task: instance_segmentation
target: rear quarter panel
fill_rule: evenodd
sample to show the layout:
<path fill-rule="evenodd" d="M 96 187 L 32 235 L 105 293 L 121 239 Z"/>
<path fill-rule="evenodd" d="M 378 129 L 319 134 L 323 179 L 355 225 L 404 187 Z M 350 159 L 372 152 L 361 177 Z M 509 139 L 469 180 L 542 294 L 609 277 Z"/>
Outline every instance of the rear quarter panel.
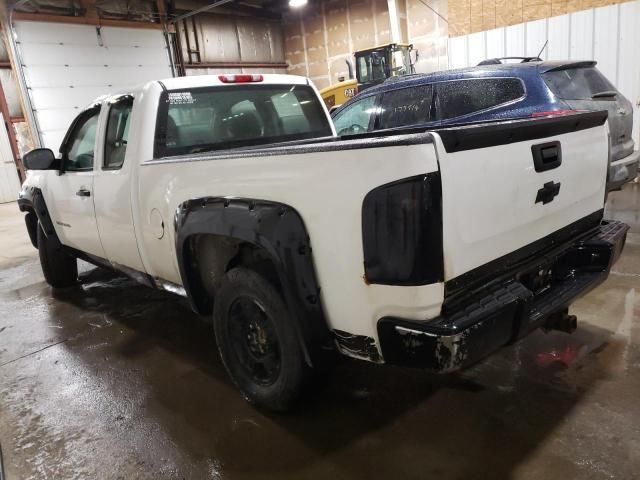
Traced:
<path fill-rule="evenodd" d="M 178 205 L 188 199 L 207 197 L 239 197 L 274 201 L 290 205 L 301 215 L 310 236 L 315 269 L 322 292 L 323 307 L 331 328 L 376 338 L 376 322 L 381 316 L 394 315 L 415 319 L 435 317 L 439 312 L 443 296 L 443 284 L 409 287 L 369 285 L 364 280 L 361 219 L 362 202 L 366 194 L 376 186 L 414 175 L 436 171 L 438 167 L 433 143 L 418 144 L 282 155 L 231 157 L 204 157 L 197 161 L 152 162 L 141 165 L 139 175 L 139 215 L 148 273 L 178 284 L 182 283 L 177 266 L 173 220 Z M 152 209 L 160 211 L 167 227 L 165 236 L 158 240 L 148 219 Z"/>

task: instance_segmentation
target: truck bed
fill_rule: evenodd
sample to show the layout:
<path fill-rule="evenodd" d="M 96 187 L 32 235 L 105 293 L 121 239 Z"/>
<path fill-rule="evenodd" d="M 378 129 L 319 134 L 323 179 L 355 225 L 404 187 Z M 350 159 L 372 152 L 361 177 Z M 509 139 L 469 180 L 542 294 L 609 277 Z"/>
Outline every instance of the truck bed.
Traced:
<path fill-rule="evenodd" d="M 210 198 L 251 198 L 291 205 L 300 215 L 311 239 L 313 262 L 323 296 L 323 308 L 331 328 L 374 338 L 377 320 L 388 315 L 423 321 L 439 316 L 447 286 L 495 260 L 545 238 L 586 216 L 601 216 L 606 178 L 606 113 L 597 112 L 570 116 L 463 126 L 427 131 L 389 131 L 352 138 L 320 139 L 260 148 L 245 148 L 150 160 L 140 164 L 137 195 L 143 260 L 149 274 L 177 284 L 182 283 L 177 261 L 165 262 L 167 256 L 175 257 L 174 229 L 168 229 L 161 240 L 155 237 L 148 213 L 157 208 L 167 226 L 173 223 L 175 212 L 185 199 Z M 375 283 L 368 280 L 364 267 L 362 207 L 366 195 L 377 187 L 411 177 L 428 174 L 437 175 L 442 188 L 441 231 L 443 251 L 428 254 L 442 257 L 443 269 L 440 281 L 394 284 Z M 552 169 L 536 172 L 531 146 L 559 142 L 562 162 Z M 560 184 L 560 190 L 549 202 L 537 201 L 537 194 L 549 183 Z"/>

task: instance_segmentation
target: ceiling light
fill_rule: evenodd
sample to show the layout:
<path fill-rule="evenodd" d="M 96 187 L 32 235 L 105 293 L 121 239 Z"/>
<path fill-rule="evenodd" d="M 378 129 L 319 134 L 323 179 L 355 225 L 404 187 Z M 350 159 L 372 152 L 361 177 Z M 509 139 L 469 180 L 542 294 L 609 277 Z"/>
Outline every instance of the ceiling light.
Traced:
<path fill-rule="evenodd" d="M 295 8 L 303 6 L 307 4 L 307 0 L 289 0 L 289 6 Z"/>

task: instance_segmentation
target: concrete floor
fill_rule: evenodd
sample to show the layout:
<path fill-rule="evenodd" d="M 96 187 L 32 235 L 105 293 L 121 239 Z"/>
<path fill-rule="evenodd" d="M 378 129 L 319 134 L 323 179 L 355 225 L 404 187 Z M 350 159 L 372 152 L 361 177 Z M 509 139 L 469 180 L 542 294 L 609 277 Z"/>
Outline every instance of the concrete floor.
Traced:
<path fill-rule="evenodd" d="M 86 269 L 81 288 L 53 294 L 43 281 L 35 251 L 31 248 L 14 204 L 0 208 L 0 405 L 0 437 L 8 479 L 76 478 L 345 479 L 377 478 L 500 479 L 638 479 L 640 451 L 640 187 L 632 185 L 610 196 L 608 214 L 632 225 L 625 252 L 608 281 L 573 307 L 581 322 L 575 335 L 537 332 L 473 368 L 455 376 L 433 377 L 418 371 L 347 361 L 338 366 L 323 390 L 297 413 L 287 416 L 266 416 L 249 407 L 229 383 L 217 356 L 209 324 L 193 315 L 183 300 L 95 269 Z"/>
<path fill-rule="evenodd" d="M 33 247 L 26 232 L 24 214 L 20 213 L 16 203 L 0 203 L 0 268 L 4 268 L 22 263 L 36 255 L 37 257 L 37 252 Z"/>

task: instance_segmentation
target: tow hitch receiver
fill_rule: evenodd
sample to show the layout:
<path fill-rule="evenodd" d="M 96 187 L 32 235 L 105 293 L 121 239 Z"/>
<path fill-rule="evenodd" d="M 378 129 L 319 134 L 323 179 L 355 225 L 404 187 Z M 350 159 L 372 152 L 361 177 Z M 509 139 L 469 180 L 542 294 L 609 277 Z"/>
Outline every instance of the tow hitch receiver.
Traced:
<path fill-rule="evenodd" d="M 542 328 L 546 332 L 556 330 L 568 333 L 573 333 L 577 327 L 577 316 L 568 314 L 568 309 L 564 309 L 564 310 L 551 314 L 546 321 Z"/>

